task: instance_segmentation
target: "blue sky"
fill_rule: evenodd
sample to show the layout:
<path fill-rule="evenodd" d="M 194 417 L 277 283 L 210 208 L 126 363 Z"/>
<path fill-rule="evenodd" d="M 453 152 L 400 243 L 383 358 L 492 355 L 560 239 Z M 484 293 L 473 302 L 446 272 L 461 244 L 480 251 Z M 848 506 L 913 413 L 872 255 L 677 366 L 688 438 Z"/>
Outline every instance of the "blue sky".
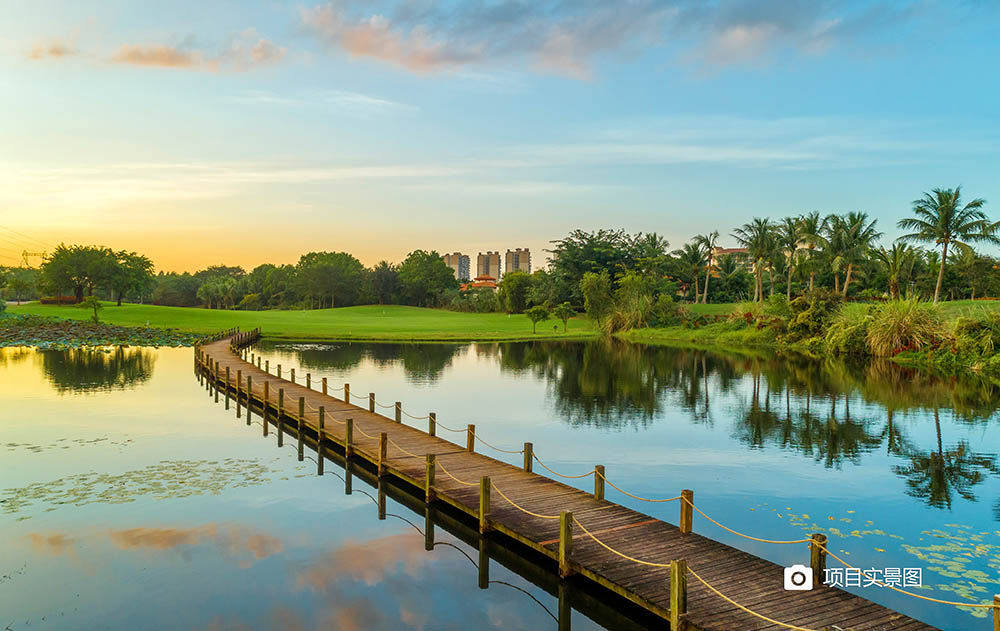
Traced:
<path fill-rule="evenodd" d="M 724 235 L 753 216 L 864 210 L 876 217 L 889 238 L 896 235 L 895 222 L 925 189 L 962 185 L 967 194 L 1000 203 L 996 153 L 1000 7 L 992 2 L 770 1 L 497 2 L 219 1 L 155 3 L 0 0 L 6 19 L 0 27 L 0 225 L 43 242 L 90 242 L 145 251 L 164 269 L 192 269 L 212 263 L 294 262 L 304 250 L 349 250 L 370 265 L 380 259 L 399 260 L 414 248 L 467 252 L 528 246 L 537 252 L 572 229 L 620 228 L 664 233 L 676 247 L 696 233 L 718 229 Z M 1 263 L 10 263 L 26 243 L 9 233 L 0 246 Z M 230 236 L 211 251 L 201 239 L 215 230 Z"/>

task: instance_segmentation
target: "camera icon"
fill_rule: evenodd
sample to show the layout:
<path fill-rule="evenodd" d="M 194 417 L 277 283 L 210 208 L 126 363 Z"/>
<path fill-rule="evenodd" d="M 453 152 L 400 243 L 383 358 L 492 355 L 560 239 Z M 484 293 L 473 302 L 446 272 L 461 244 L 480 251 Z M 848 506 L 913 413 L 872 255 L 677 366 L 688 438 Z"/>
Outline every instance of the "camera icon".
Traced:
<path fill-rule="evenodd" d="M 813 589 L 814 573 L 811 567 L 799 564 L 784 568 L 784 589 L 791 591 L 807 591 Z"/>

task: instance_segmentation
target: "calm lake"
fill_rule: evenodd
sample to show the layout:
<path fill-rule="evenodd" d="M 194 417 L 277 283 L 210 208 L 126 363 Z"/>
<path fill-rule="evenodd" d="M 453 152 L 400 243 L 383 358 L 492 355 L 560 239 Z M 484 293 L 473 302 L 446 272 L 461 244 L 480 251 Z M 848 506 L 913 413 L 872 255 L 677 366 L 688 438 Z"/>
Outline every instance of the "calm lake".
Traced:
<path fill-rule="evenodd" d="M 379 519 L 376 489 L 355 473 L 348 493 L 344 469 L 329 461 L 322 477 L 310 456 L 299 462 L 295 442 L 235 418 L 235 407 L 210 398 L 193 373 L 191 349 L 129 349 L 105 352 L 0 349 L 0 447 L 0 629 L 424 629 L 555 629 L 559 605 L 552 577 L 498 549 L 485 551 L 491 557 L 488 589 L 478 588 L 480 549 L 459 527 L 439 520 L 432 551 L 425 550 L 424 511 L 390 488 L 385 519 Z M 413 417 L 436 411 L 440 435 L 464 445 L 465 434 L 444 431 L 474 423 L 484 440 L 509 450 L 531 441 L 540 460 L 559 473 L 580 474 L 603 463 L 610 481 L 636 495 L 667 499 L 690 487 L 701 510 L 736 530 L 767 539 L 797 539 L 813 531 L 829 534 L 831 551 L 864 569 L 921 568 L 924 595 L 951 600 L 986 600 L 1000 588 L 1000 437 L 992 430 L 1000 416 L 1000 388 L 986 381 L 931 377 L 888 363 L 853 365 L 833 361 L 715 353 L 605 341 L 478 344 L 302 344 L 264 341 L 253 350 L 274 365 L 327 378 L 332 390 L 348 381 L 354 394 L 376 393 L 380 403 L 400 402 Z M 871 586 L 849 590 L 947 630 L 989 628 L 986 610 L 959 610 Z M 642 629 L 647 620 L 619 616 L 585 594 L 565 595 L 575 629 Z M 779 546 L 742 539 L 695 515 L 695 531 L 784 565 L 809 562 L 805 545 Z M 640 502 L 609 487 L 607 498 L 676 524 L 678 505 Z M 522 457 L 482 448 L 485 453 L 518 465 Z M 591 478 L 565 481 L 592 490 Z M 403 419 L 422 428 L 427 421 Z"/>

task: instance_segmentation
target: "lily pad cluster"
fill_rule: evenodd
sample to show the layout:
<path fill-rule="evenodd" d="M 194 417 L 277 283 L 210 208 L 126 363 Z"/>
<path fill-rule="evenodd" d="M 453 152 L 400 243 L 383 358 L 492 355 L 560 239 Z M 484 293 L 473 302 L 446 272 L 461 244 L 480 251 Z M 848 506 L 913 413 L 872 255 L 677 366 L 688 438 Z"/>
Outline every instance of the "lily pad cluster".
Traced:
<path fill-rule="evenodd" d="M 94 347 L 125 346 L 181 347 L 194 345 L 201 337 L 197 334 L 165 328 L 149 327 L 130 327 L 85 321 L 33 315 L 15 315 L 0 318 L 0 347 L 10 347 L 21 346 L 57 350 Z"/>

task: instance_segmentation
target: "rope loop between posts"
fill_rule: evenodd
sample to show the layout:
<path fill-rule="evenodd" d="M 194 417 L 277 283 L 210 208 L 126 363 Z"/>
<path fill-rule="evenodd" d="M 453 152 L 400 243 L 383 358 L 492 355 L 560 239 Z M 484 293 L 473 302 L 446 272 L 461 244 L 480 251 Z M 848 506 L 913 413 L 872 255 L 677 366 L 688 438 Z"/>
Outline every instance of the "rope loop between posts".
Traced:
<path fill-rule="evenodd" d="M 671 563 L 659 563 L 646 561 L 632 557 L 621 552 L 604 543 L 593 534 L 574 516 L 573 520 L 584 532 L 586 534 L 597 543 L 609 551 L 625 559 L 647 566 L 665 568 L 669 568 Z"/>
<path fill-rule="evenodd" d="M 457 482 L 464 485 L 469 486 L 477 486 L 479 482 L 467 482 L 458 478 L 449 472 L 440 460 L 436 460 L 436 467 L 441 469 L 444 473 Z"/>
<path fill-rule="evenodd" d="M 670 498 L 658 499 L 647 498 L 633 494 L 619 487 L 612 482 L 603 474 L 599 470 L 595 470 L 595 474 L 604 480 L 608 485 L 629 497 L 642 501 L 653 503 L 660 503 L 677 501 L 683 498 L 679 496 Z"/>
<path fill-rule="evenodd" d="M 595 470 L 591 470 L 584 474 L 578 475 L 567 475 L 559 473 L 553 470 L 542 462 L 533 452 L 532 457 L 543 467 L 550 472 L 557 476 L 569 479 L 578 479 L 588 477 L 595 474 Z"/>
<path fill-rule="evenodd" d="M 793 544 L 808 543 L 813 542 L 811 538 L 792 540 L 774 540 L 766 539 L 750 536 L 732 529 L 720 523 L 706 514 L 692 502 L 686 498 L 681 498 L 696 511 L 711 522 L 716 525 L 731 533 L 747 539 L 763 543 L 776 544 L 782 545 L 789 544 Z"/>
<path fill-rule="evenodd" d="M 427 415 L 419 417 L 411 415 L 401 408 L 401 410 L 402 414 L 403 414 L 411 419 L 416 420 L 425 420 L 429 419 L 429 415 Z"/>
<path fill-rule="evenodd" d="M 519 510 L 529 515 L 543 519 L 559 519 L 560 515 L 546 515 L 535 513 L 522 507 L 508 497 L 496 484 L 491 481 L 491 485 L 506 501 Z"/>
<path fill-rule="evenodd" d="M 424 456 L 422 456 L 413 453 L 407 450 L 402 447 L 392 439 L 387 437 L 387 442 L 394 446 L 398 450 L 406 455 L 416 458 L 420 458 Z"/>
<path fill-rule="evenodd" d="M 777 625 L 793 631 L 817 631 L 817 630 L 781 622 L 758 613 L 738 603 L 726 596 L 699 576 L 689 565 L 686 570 L 691 573 L 697 580 L 716 595 L 737 608 L 758 618 L 771 624 Z"/>
<path fill-rule="evenodd" d="M 488 442 L 483 439 L 475 432 L 472 432 L 474 439 L 495 450 L 502 453 L 513 454 L 520 454 L 524 453 L 524 449 L 516 450 L 508 450 L 497 447 Z"/>

